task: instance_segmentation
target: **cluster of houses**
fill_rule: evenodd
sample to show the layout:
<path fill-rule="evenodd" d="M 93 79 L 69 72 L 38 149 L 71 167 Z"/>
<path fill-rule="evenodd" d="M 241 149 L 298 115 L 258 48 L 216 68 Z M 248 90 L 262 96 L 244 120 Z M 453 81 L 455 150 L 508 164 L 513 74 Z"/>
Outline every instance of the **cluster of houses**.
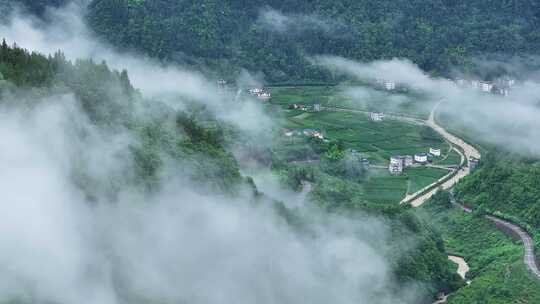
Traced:
<path fill-rule="evenodd" d="M 322 110 L 322 108 L 320 104 L 307 105 L 303 104 L 298 104 L 294 103 L 296 104 L 290 104 L 288 107 L 288 109 L 296 109 L 304 111 L 308 111 L 312 110 L 313 111 L 318 112 Z"/>
<path fill-rule="evenodd" d="M 457 85 L 463 87 L 469 87 L 480 91 L 486 93 L 490 93 L 499 95 L 504 96 L 509 96 L 511 89 L 515 86 L 516 82 L 515 79 L 504 77 L 505 78 L 500 78 L 494 81 L 474 80 L 469 80 L 458 78 L 453 80 Z"/>
<path fill-rule="evenodd" d="M 378 122 L 382 122 L 384 118 L 384 113 L 380 112 L 370 112 L 369 115 L 371 121 Z"/>
<path fill-rule="evenodd" d="M 271 93 L 268 91 L 262 88 L 250 88 L 249 90 L 248 88 L 248 93 L 252 96 L 253 96 L 262 101 L 267 101 L 271 99 Z"/>
<path fill-rule="evenodd" d="M 381 88 L 385 90 L 390 91 L 396 90 L 396 82 L 391 80 L 386 79 L 382 79 L 378 78 L 377 80 L 376 78 L 376 84 Z"/>
<path fill-rule="evenodd" d="M 404 155 L 392 156 L 390 159 L 389 169 L 390 173 L 395 174 L 399 174 L 403 172 L 405 168 L 413 166 L 415 164 L 422 165 L 426 165 L 429 161 L 429 156 L 434 157 L 441 157 L 441 149 L 430 148 L 429 153 L 421 152 L 423 153 L 418 153 L 413 156 L 409 155 Z"/>
<path fill-rule="evenodd" d="M 303 136 L 321 139 L 322 140 L 324 140 L 324 136 L 322 132 L 314 129 L 310 129 L 298 130 L 285 129 L 283 132 L 284 135 L 288 137 L 299 136 Z"/>

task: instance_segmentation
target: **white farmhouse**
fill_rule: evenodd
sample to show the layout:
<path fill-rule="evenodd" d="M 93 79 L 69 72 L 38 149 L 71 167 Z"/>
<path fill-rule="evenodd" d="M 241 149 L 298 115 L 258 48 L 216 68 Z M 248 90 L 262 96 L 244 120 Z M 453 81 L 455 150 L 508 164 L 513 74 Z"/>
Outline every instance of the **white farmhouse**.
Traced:
<path fill-rule="evenodd" d="M 422 164 L 426 164 L 428 162 L 428 158 L 427 153 L 419 153 L 414 155 L 414 161 L 417 163 Z"/>
<path fill-rule="evenodd" d="M 389 171 L 389 172 L 395 174 L 397 173 L 398 174 L 403 172 L 403 161 L 401 157 L 402 156 L 393 156 L 390 158 Z"/>
<path fill-rule="evenodd" d="M 441 150 L 439 149 L 431 148 L 430 146 L 429 152 L 431 155 L 439 157 L 440 155 L 441 157 Z"/>
<path fill-rule="evenodd" d="M 480 86 L 481 87 L 479 87 L 482 92 L 486 92 L 488 93 L 492 91 L 493 87 L 493 83 L 484 81 L 480 81 L 482 82 L 479 82 Z"/>
<path fill-rule="evenodd" d="M 396 88 L 396 83 L 394 81 L 390 81 L 388 80 L 384 82 L 384 88 L 387 90 L 392 91 L 390 90 L 395 90 Z"/>
<path fill-rule="evenodd" d="M 376 122 L 380 122 L 383 121 L 384 115 L 384 113 L 380 112 L 370 112 L 369 115 L 371 120 Z"/>
<path fill-rule="evenodd" d="M 269 100 L 270 98 L 271 100 L 271 93 L 267 92 L 264 92 L 257 94 L 257 96 L 260 100 L 265 101 Z"/>

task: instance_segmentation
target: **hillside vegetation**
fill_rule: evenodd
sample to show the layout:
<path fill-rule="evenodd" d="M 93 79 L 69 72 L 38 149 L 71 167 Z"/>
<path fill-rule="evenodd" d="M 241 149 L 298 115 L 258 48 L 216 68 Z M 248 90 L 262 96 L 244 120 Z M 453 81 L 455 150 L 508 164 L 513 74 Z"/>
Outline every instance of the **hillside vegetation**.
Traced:
<path fill-rule="evenodd" d="M 69 174 L 89 204 L 105 204 L 117 201 L 123 189 L 134 188 L 149 195 L 156 192 L 167 182 L 167 171 L 172 168 L 185 174 L 190 182 L 199 185 L 195 191 L 209 192 L 233 198 L 240 194 L 241 189 L 252 189 L 252 203 L 269 204 L 276 209 L 293 228 L 298 228 L 298 233 L 302 233 L 310 220 L 299 215 L 297 210 L 291 209 L 259 192 L 251 178 L 241 175 L 237 161 L 226 147 L 234 141 L 233 127 L 215 118 L 201 106 L 187 104 L 185 111 L 174 110 L 156 100 L 148 101 L 131 85 L 127 71 L 113 71 L 104 63 L 96 63 L 90 60 L 67 61 L 61 52 L 47 57 L 15 46 L 9 46 L 4 42 L 0 47 L 0 101 L 4 107 L 35 109 L 40 105 L 65 100 L 60 96 L 73 96 L 76 108 L 82 111 L 82 118 L 76 115 L 68 119 L 87 120 L 102 135 L 126 132 L 135 142 L 119 157 L 130 160 L 133 166 L 117 175 L 95 176 L 89 173 L 92 163 L 77 154 Z M 414 216 L 410 209 L 396 205 L 387 206 L 365 202 L 358 195 L 358 183 L 349 179 L 348 172 L 331 170 L 317 173 L 316 181 L 325 181 L 312 195 L 313 200 L 330 213 L 369 214 L 388 222 L 392 241 L 391 272 L 396 285 L 405 287 L 412 283 L 420 283 L 422 294 L 428 297 L 441 290 L 451 291 L 461 286 L 462 282 L 451 270 L 440 235 Z M 311 180 L 309 169 L 283 164 L 275 168 L 290 178 L 285 181 L 290 186 L 298 185 L 298 181 Z M 328 168 L 335 169 L 340 159 L 333 157 L 330 150 L 328 160 Z M 88 130 L 74 130 L 77 139 L 83 140 L 89 136 Z M 142 117 L 137 114 L 136 108 L 144 108 L 148 111 Z M 416 246 L 410 246 L 405 239 L 413 241 Z"/>
<path fill-rule="evenodd" d="M 488 1 L 475 0 L 435 1 L 383 0 L 379 1 L 361 0 L 314 1 L 300 0 L 289 1 L 279 0 L 226 0 L 182 1 L 168 0 L 152 1 L 130 0 L 93 0 L 89 6 L 87 20 L 97 34 L 117 47 L 138 51 L 153 57 L 200 66 L 205 65 L 223 73 L 245 68 L 251 71 L 263 71 L 268 80 L 275 82 L 297 80 L 331 80 L 333 75 L 313 66 L 306 55 L 331 54 L 364 61 L 397 57 L 408 58 L 425 70 L 440 73 L 448 73 L 456 66 L 472 68 L 475 56 L 500 55 L 510 56 L 536 53 L 540 43 L 540 4 L 534 0 Z"/>

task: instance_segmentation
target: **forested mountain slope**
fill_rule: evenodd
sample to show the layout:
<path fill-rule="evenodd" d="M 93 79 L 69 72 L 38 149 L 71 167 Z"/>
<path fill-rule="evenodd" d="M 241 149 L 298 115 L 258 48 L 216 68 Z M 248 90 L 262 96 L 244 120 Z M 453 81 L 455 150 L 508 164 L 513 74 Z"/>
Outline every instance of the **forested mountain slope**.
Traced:
<path fill-rule="evenodd" d="M 448 74 L 454 66 L 469 67 L 476 56 L 490 54 L 509 56 L 536 53 L 540 43 L 540 3 L 531 0 L 494 1 L 466 0 L 416 1 L 403 0 L 361 1 L 341 0 L 334 1 L 232 0 L 179 1 L 169 0 L 150 1 L 128 0 L 92 0 L 88 10 L 88 20 L 95 32 L 118 47 L 137 50 L 149 55 L 168 60 L 194 64 L 204 64 L 222 71 L 234 70 L 233 65 L 253 71 L 263 71 L 269 81 L 304 80 L 329 80 L 331 75 L 313 67 L 305 56 L 320 54 L 331 54 L 366 61 L 396 57 L 409 58 L 426 70 Z"/>
<path fill-rule="evenodd" d="M 74 112 L 60 112 L 69 123 L 63 131 L 74 135 L 74 141 L 83 147 L 64 161 L 69 179 L 84 196 L 84 205 L 99 206 L 120 204 L 126 191 L 136 191 L 145 195 L 129 203 L 137 206 L 137 202 L 158 193 L 169 183 L 181 188 L 188 184 L 197 184 L 195 191 L 205 195 L 215 194 L 231 200 L 245 195 L 246 189 L 251 190 L 250 202 L 255 206 L 264 204 L 277 211 L 288 224 L 287 228 L 301 235 L 306 231 L 310 234 L 311 219 L 301 215 L 298 210 L 286 208 L 284 204 L 258 192 L 252 180 L 240 173 L 238 162 L 226 147 L 233 140 L 227 132 L 228 126 L 223 122 L 216 119 L 202 107 L 187 106 L 185 111 L 174 110 L 157 100 L 146 100 L 131 84 L 127 71 L 113 71 L 104 63 L 97 63 L 90 60 L 67 61 L 61 52 L 47 57 L 3 42 L 0 47 L 0 104 L 3 109 L 16 108 L 24 112 L 38 110 L 54 104 L 69 109 L 74 106 Z M 392 284 L 398 290 L 417 283 L 421 296 L 428 297 L 442 290 L 451 292 L 463 284 L 449 266 L 442 239 L 436 231 L 417 219 L 409 208 L 397 206 L 391 208 L 354 204 L 355 208 L 343 205 L 337 212 L 369 214 L 384 221 L 388 226 L 391 249 L 389 270 Z M 128 146 L 117 151 L 108 151 L 115 142 L 110 142 L 110 137 L 129 138 Z M 321 200 L 332 195 L 333 188 L 329 187 L 318 191 L 321 199 L 315 201 L 323 206 L 330 203 Z M 115 164 L 129 163 L 126 167 L 103 163 L 102 154 L 111 153 Z M 179 181 L 170 177 L 171 168 L 184 177 Z M 356 199 L 345 192 L 341 197 L 351 200 Z M 98 172 L 106 171 L 97 175 L 93 165 L 99 165 Z M 136 109 L 144 109 L 144 115 L 140 115 Z M 106 145 L 95 146 L 102 139 Z M 47 124 L 53 124 L 54 120 L 48 117 Z M 99 161 L 91 158 L 97 152 Z"/>

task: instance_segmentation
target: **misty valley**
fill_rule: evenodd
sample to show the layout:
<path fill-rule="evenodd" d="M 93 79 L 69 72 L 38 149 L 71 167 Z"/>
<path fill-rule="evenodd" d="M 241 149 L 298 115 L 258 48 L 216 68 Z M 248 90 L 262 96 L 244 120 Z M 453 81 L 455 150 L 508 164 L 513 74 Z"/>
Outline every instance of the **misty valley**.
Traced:
<path fill-rule="evenodd" d="M 124 303 L 348 303 L 385 304 L 540 303 L 540 130 L 540 26 L 540 5 L 532 1 L 441 1 L 437 2 L 316 0 L 199 1 L 91 0 L 0 0 L 0 192 L 0 304 L 53 303 L 119 304 Z"/>

